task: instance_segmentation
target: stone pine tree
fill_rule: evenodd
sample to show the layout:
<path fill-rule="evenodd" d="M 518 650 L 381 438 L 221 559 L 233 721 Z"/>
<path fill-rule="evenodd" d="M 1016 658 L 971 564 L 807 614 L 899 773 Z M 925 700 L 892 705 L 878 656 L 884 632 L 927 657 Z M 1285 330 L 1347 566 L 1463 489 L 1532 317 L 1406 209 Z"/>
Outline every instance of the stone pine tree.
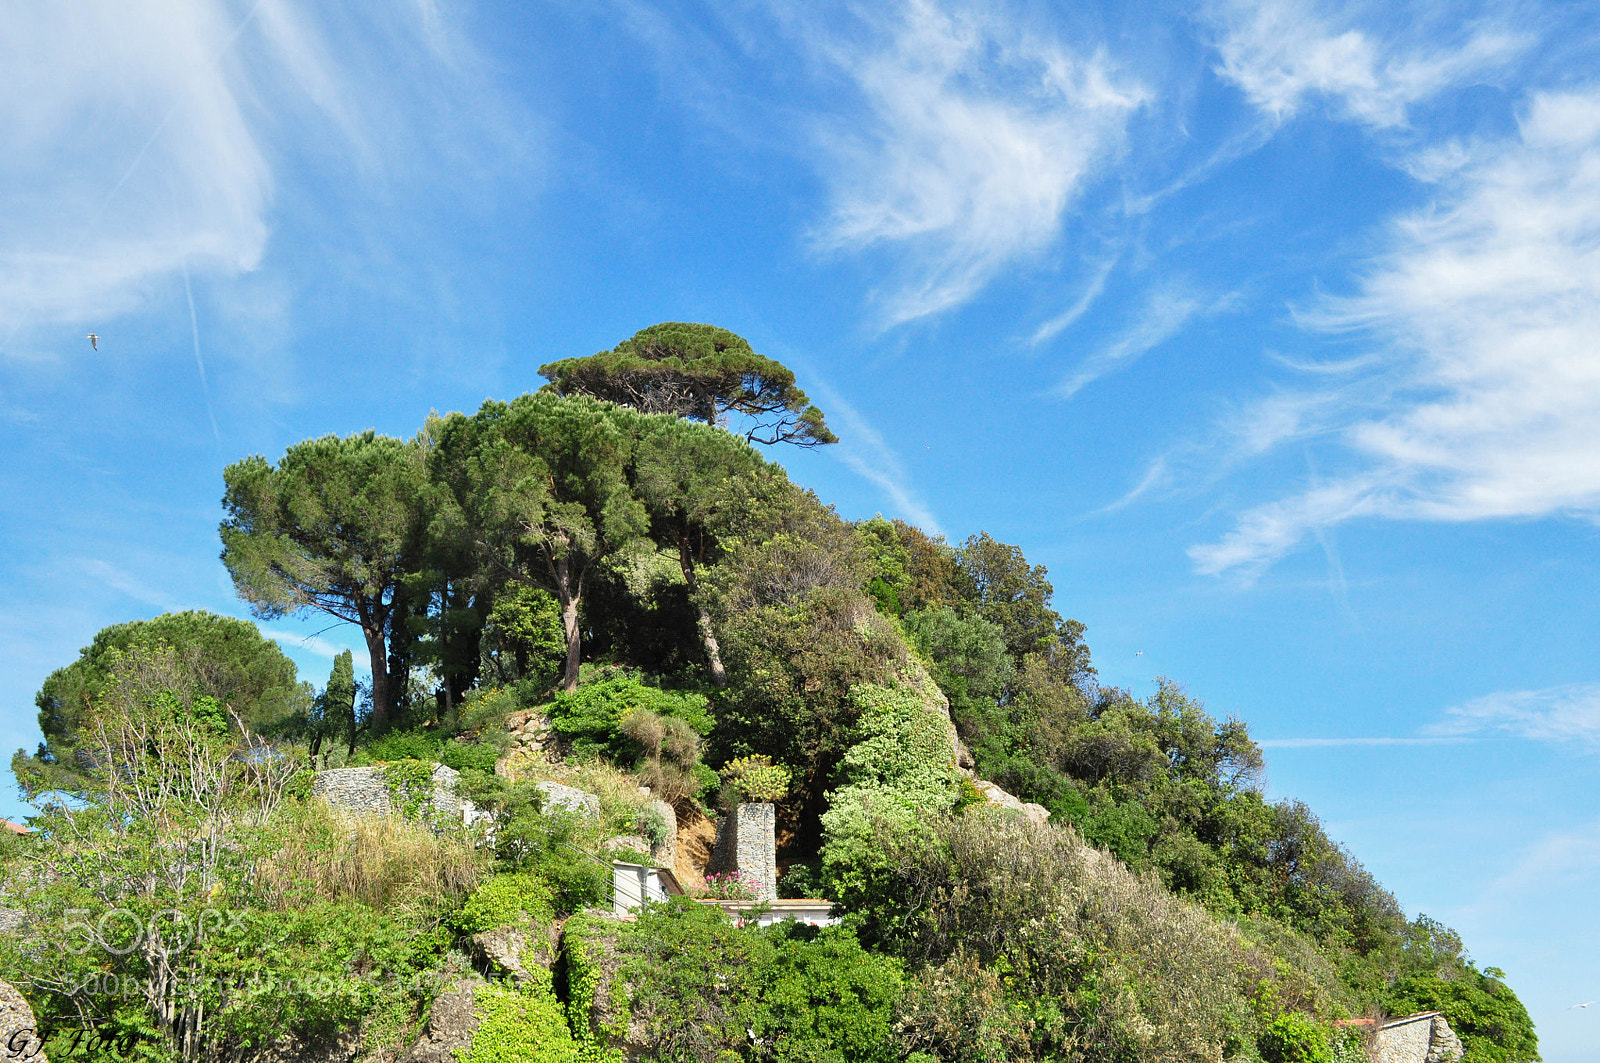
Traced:
<path fill-rule="evenodd" d="M 636 484 L 651 517 L 651 535 L 660 546 L 676 553 L 698 615 L 697 624 L 714 686 L 726 687 L 727 677 L 709 612 L 700 599 L 697 571 L 717 558 L 717 529 L 741 497 L 729 488 L 763 470 L 765 462 L 743 439 L 715 428 L 673 418 L 652 418 L 639 440 L 635 462 Z"/>
<path fill-rule="evenodd" d="M 628 475 L 641 418 L 633 411 L 586 397 L 566 398 L 543 392 L 519 397 L 510 403 L 488 402 L 473 417 L 457 414 L 431 419 L 426 433 L 436 442 L 431 458 L 434 475 L 449 491 L 458 509 L 454 518 L 476 545 L 487 578 L 520 583 L 549 591 L 560 606 L 567 653 L 559 687 L 576 688 L 583 647 L 579 613 L 587 578 L 598 562 L 646 536 L 650 518 Z"/>
<path fill-rule="evenodd" d="M 796 385 L 793 372 L 779 362 L 756 353 L 747 341 L 731 331 L 707 324 L 667 322 L 644 329 L 609 351 L 547 363 L 538 372 L 552 382 L 544 389 L 562 395 L 588 395 L 651 413 L 666 413 L 736 429 L 750 442 L 773 444 L 783 442 L 807 447 L 837 442 L 820 411 Z"/>
<path fill-rule="evenodd" d="M 367 722 L 372 733 L 382 733 L 394 718 L 408 686 L 414 634 L 408 621 L 414 608 L 407 591 L 408 578 L 422 566 L 432 510 L 422 441 L 408 442 L 369 431 L 345 437 L 328 436 L 292 446 L 275 466 L 258 454 L 224 469 L 226 520 L 221 524 L 222 558 L 238 591 L 262 618 L 315 610 L 359 626 L 370 656 L 372 710 Z"/>

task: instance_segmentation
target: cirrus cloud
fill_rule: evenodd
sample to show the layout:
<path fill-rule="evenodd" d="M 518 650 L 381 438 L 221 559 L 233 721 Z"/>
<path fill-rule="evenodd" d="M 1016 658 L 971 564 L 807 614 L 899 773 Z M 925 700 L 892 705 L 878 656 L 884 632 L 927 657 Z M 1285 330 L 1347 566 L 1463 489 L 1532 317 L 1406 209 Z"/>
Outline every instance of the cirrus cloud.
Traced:
<path fill-rule="evenodd" d="M 1517 138 L 1430 152 L 1427 172 L 1438 177 L 1438 199 L 1392 223 L 1389 251 L 1375 262 L 1352 297 L 1326 300 L 1302 319 L 1308 327 L 1365 337 L 1382 356 L 1386 371 L 1346 391 L 1348 419 L 1337 434 L 1351 469 L 1309 491 L 1250 509 L 1219 541 L 1196 545 L 1188 551 L 1201 572 L 1253 571 L 1291 550 L 1312 530 L 1364 516 L 1408 520 L 1455 521 L 1600 513 L 1600 363 L 1593 338 L 1600 334 L 1600 89 L 1536 95 L 1523 114 Z"/>
<path fill-rule="evenodd" d="M 869 23 L 871 45 L 843 45 L 832 39 L 812 41 L 851 82 L 864 107 L 847 121 L 819 123 L 819 137 L 826 151 L 825 179 L 831 188 L 831 210 L 814 237 L 823 250 L 856 252 L 884 246 L 899 260 L 895 281 L 879 294 L 884 327 L 939 313 L 968 300 L 1007 266 L 1050 245 L 1059 234 L 1064 214 L 1118 149 L 1129 117 L 1148 100 L 1148 90 L 1122 73 L 1104 51 L 1082 52 L 989 9 L 911 0 Z"/>

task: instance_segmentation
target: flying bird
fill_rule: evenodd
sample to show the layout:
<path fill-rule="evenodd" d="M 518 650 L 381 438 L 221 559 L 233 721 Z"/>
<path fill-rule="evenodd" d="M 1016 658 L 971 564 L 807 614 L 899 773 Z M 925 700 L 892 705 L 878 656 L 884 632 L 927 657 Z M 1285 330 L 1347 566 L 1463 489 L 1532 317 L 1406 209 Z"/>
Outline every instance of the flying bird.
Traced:
<path fill-rule="evenodd" d="M 1135 656 L 1139 656 L 1143 655 L 1143 651 L 1137 651 Z"/>
<path fill-rule="evenodd" d="M 1571 1006 L 1566 1010 L 1572 1010 L 1580 1008 L 1584 1008 L 1585 1009 L 1597 1002 L 1592 1000 L 1591 1001 Z"/>
<path fill-rule="evenodd" d="M 97 334 L 91 333 L 86 337 L 91 343 L 92 349 L 96 351 L 99 349 L 97 344 L 98 338 Z"/>

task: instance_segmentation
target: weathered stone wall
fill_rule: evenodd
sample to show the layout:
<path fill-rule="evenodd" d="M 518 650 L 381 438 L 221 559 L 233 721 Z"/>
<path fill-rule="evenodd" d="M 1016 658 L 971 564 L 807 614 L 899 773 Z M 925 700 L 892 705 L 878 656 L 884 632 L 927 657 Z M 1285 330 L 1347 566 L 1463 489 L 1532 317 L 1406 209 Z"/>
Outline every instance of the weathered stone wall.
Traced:
<path fill-rule="evenodd" d="M 776 884 L 775 805 L 764 802 L 739 803 L 736 808 L 722 817 L 718 826 L 718 839 L 709 871 L 723 873 L 734 871 L 742 873 L 755 883 L 756 900 L 777 900 Z"/>
<path fill-rule="evenodd" d="M 1443 1063 L 1453 1060 L 1459 1063 L 1464 1057 L 1463 1044 L 1440 1013 L 1422 1013 L 1401 1019 L 1389 1020 L 1375 1035 L 1372 1053 L 1373 1063 Z"/>
<path fill-rule="evenodd" d="M 325 800 L 335 808 L 358 815 L 389 815 L 395 810 L 389 785 L 385 778 L 383 765 L 351 768 L 328 769 L 317 773 L 312 785 L 312 794 Z M 431 803 L 434 812 L 440 820 L 453 824 L 471 825 L 488 814 L 454 792 L 460 777 L 459 772 L 441 764 L 435 764 L 432 771 L 433 791 Z"/>

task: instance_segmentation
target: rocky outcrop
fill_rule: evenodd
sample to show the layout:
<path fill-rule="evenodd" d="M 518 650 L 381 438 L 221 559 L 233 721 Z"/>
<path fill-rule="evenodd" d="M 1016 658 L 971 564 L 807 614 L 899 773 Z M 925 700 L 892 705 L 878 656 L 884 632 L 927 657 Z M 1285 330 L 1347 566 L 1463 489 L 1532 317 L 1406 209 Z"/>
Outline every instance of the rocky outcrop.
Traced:
<path fill-rule="evenodd" d="M 618 937 L 623 924 L 621 917 L 591 909 L 568 922 L 562 946 L 566 953 L 569 977 L 593 988 L 593 996 L 583 1002 L 588 1011 L 589 1034 L 621 1050 L 624 1059 L 639 1059 L 650 1048 L 647 1016 L 633 1008 L 626 986 L 616 986 L 624 961 L 618 949 Z M 575 1013 L 574 1022 L 583 1021 Z"/>
<path fill-rule="evenodd" d="M 550 969 L 554 962 L 558 946 L 560 931 L 559 925 L 540 925 L 536 922 L 533 926 L 521 927 L 506 926 L 474 934 L 472 940 L 477 958 L 495 974 L 507 975 L 520 984 L 535 976 L 531 973 L 534 968 Z"/>
<path fill-rule="evenodd" d="M 435 998 L 426 1026 L 418 1040 L 402 1059 L 402 1063 L 458 1063 L 458 1053 L 469 1049 L 480 1022 L 475 1006 L 475 991 L 483 982 L 475 978 L 459 982 Z"/>
<path fill-rule="evenodd" d="M 635 857 L 649 861 L 652 848 L 649 840 L 641 835 L 619 835 L 607 839 L 603 844 L 605 848 L 619 858 L 625 859 Z"/>
<path fill-rule="evenodd" d="M 549 716 L 538 709 L 524 709 L 507 715 L 504 722 L 507 732 L 511 735 L 513 751 L 530 754 L 545 750 L 552 745 L 553 735 Z"/>
<path fill-rule="evenodd" d="M 554 812 L 569 812 L 598 819 L 600 812 L 600 800 L 597 795 L 553 781 L 543 781 L 536 784 L 536 788 L 544 795 L 543 811 L 547 813 Z"/>
<path fill-rule="evenodd" d="M 664 835 L 661 841 L 650 845 L 650 854 L 653 861 L 659 866 L 674 868 L 677 861 L 678 818 L 674 809 L 668 802 L 656 799 L 647 806 L 645 815 L 654 814 L 660 817 L 664 826 Z"/>
<path fill-rule="evenodd" d="M 250 1063 L 352 1063 L 360 1048 L 360 1030 L 351 1028 L 341 1031 L 338 1035 L 330 1039 L 309 1043 L 291 1036 L 284 1036 L 250 1058 Z"/>
<path fill-rule="evenodd" d="M 991 782 L 969 775 L 975 788 L 981 793 L 989 804 L 1014 812 L 1035 823 L 1043 824 L 1050 816 L 1049 810 L 1038 804 L 1023 801 Z"/>
<path fill-rule="evenodd" d="M 10 984 L 0 981 L 0 1058 L 26 1060 L 30 1063 L 48 1063 L 38 1031 L 35 1017 L 26 999 Z"/>

